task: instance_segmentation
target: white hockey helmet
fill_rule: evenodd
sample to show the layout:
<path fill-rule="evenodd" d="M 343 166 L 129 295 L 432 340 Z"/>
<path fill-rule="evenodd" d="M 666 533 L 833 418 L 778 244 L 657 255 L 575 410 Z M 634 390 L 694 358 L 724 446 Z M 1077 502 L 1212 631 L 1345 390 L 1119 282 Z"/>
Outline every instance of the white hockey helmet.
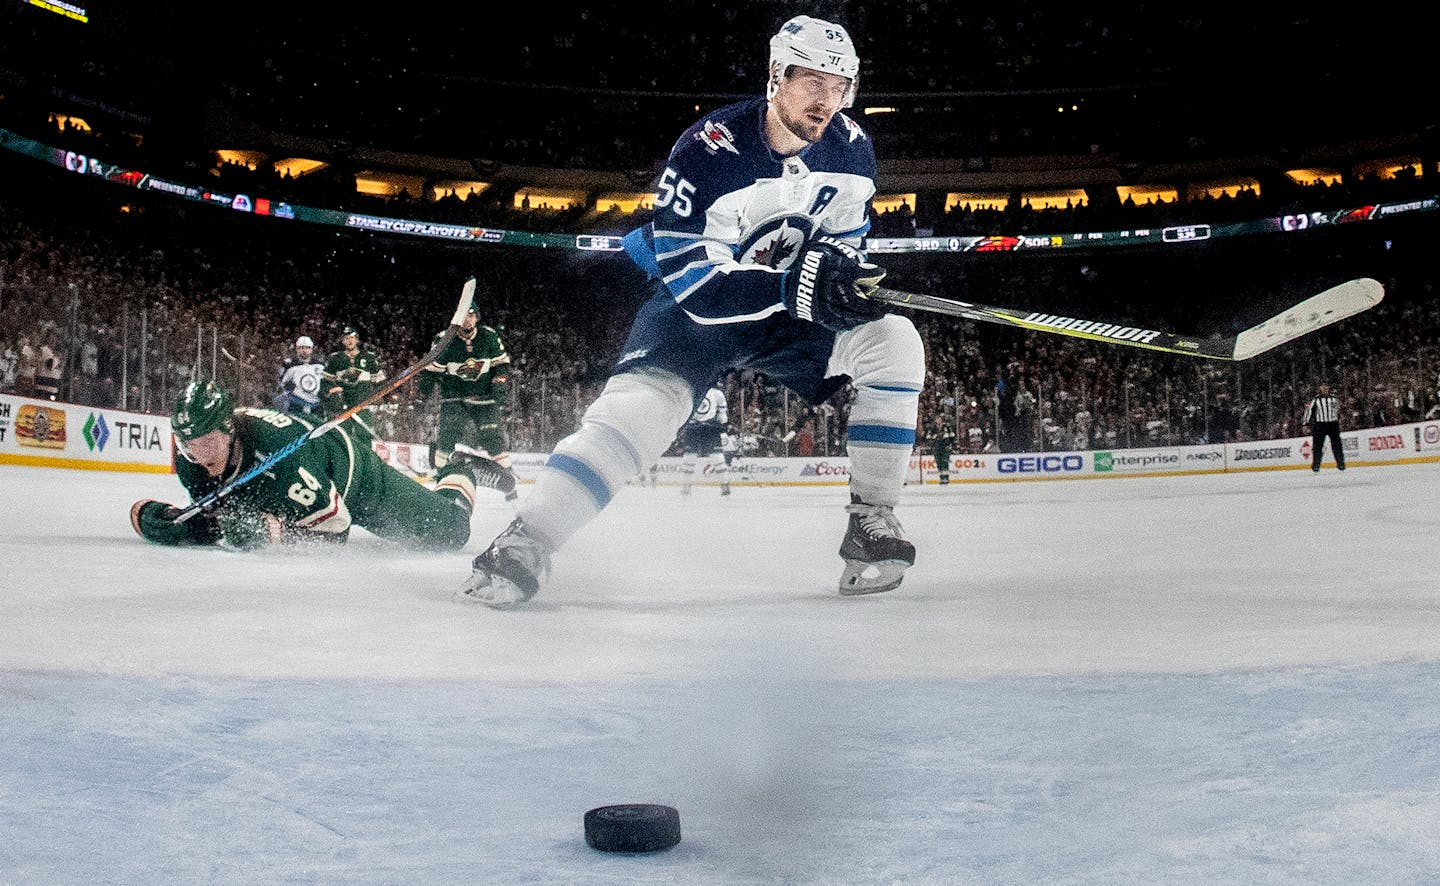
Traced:
<path fill-rule="evenodd" d="M 860 61 L 852 40 L 845 28 L 837 24 L 801 14 L 787 21 L 770 41 L 769 75 L 766 96 L 772 99 L 781 80 L 790 66 L 796 65 L 849 78 L 850 84 L 843 106 L 848 107 L 853 105 L 857 89 Z"/>

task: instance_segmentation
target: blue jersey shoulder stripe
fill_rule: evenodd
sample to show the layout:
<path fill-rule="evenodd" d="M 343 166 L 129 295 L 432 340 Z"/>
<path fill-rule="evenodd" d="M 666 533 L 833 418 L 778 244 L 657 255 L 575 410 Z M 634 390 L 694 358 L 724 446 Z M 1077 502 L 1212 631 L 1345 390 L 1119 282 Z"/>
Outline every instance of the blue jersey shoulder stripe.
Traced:
<path fill-rule="evenodd" d="M 659 267 L 656 259 L 649 224 L 632 230 L 622 238 L 622 246 L 629 257 L 648 277 L 657 278 L 661 276 Z"/>

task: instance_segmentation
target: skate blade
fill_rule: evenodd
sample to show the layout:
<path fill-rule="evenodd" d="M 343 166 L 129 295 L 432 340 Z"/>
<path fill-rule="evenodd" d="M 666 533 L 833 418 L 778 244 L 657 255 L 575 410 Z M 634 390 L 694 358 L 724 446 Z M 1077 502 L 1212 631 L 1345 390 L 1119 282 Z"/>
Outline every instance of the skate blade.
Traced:
<path fill-rule="evenodd" d="M 853 596 L 880 593 L 894 589 L 901 584 L 904 572 L 911 564 L 902 559 L 871 561 L 847 560 L 839 585 L 839 593 L 843 596 Z"/>
<path fill-rule="evenodd" d="M 481 604 L 493 609 L 507 609 L 515 607 L 529 599 L 518 585 L 501 576 L 477 571 L 470 579 L 453 593 L 452 598 L 457 602 L 469 604 Z"/>

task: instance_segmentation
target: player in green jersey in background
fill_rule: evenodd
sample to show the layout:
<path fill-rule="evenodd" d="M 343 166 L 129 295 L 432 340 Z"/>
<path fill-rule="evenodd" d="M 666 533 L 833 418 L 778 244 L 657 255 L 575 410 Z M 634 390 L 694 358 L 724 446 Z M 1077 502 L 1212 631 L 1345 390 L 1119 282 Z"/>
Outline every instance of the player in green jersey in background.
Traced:
<path fill-rule="evenodd" d="M 460 446 L 489 456 L 502 470 L 495 487 L 505 493 L 507 500 L 516 500 L 515 479 L 509 468 L 509 453 L 502 418 L 510 393 L 510 358 L 496 329 L 479 323 L 473 307 L 464 319 L 459 332 L 435 361 L 426 367 L 419 377 L 418 392 L 422 401 L 428 400 L 438 388 L 440 404 L 438 430 L 432 451 L 432 462 L 438 471 L 443 471 Z M 476 481 L 486 486 L 486 476 L 479 476 Z"/>
<path fill-rule="evenodd" d="M 335 416 L 370 397 L 378 384 L 386 380 L 386 373 L 376 352 L 368 346 L 362 347 L 358 332 L 354 327 L 346 326 L 340 338 L 341 347 L 325 359 L 322 378 L 325 391 L 324 402 L 328 415 Z M 357 415 L 363 427 L 373 434 L 368 408 Z"/>

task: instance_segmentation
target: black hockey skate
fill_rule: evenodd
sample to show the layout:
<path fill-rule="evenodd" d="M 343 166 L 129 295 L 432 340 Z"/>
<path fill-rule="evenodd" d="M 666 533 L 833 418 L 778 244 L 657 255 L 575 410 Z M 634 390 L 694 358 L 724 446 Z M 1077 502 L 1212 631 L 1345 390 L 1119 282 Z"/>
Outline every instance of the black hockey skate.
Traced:
<path fill-rule="evenodd" d="M 851 503 L 845 507 L 850 516 L 847 531 L 839 551 L 846 564 L 839 583 L 839 593 L 846 596 L 878 593 L 894 589 L 901 584 L 905 570 L 914 564 L 915 550 L 913 544 L 903 538 L 901 526 L 891 506 L 865 504 L 852 494 Z"/>
<path fill-rule="evenodd" d="M 484 455 L 457 446 L 447 466 L 469 471 L 477 487 L 492 488 L 503 493 L 507 501 L 515 501 L 518 497 L 515 475 L 509 469 Z"/>
<path fill-rule="evenodd" d="M 481 603 L 495 609 L 510 608 L 530 600 L 550 573 L 550 553 L 548 545 L 528 531 L 521 519 L 517 517 L 502 534 L 498 536 L 486 550 L 474 559 L 472 576 L 453 594 L 457 601 Z"/>

